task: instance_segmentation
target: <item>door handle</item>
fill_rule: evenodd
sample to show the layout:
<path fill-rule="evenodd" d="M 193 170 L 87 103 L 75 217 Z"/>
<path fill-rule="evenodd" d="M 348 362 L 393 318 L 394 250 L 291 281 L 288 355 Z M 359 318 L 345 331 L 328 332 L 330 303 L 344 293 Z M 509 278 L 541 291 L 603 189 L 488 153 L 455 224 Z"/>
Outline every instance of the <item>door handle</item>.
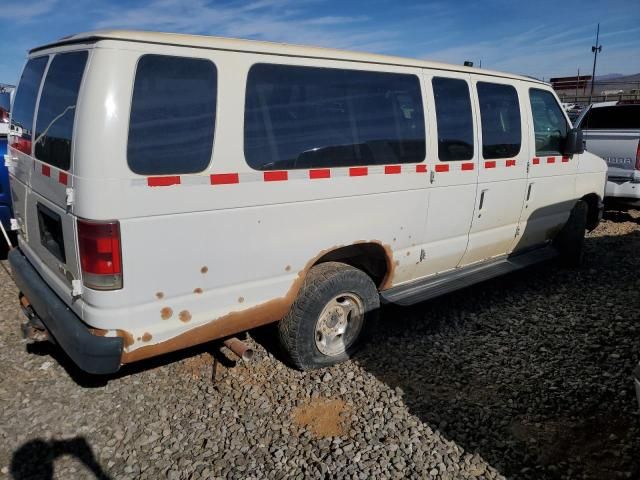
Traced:
<path fill-rule="evenodd" d="M 485 193 L 487 192 L 487 189 L 483 189 L 481 192 L 478 209 L 479 212 L 483 209 L 485 197 Z M 479 213 L 478 216 L 479 219 L 481 217 L 481 213 Z"/>
<path fill-rule="evenodd" d="M 486 190 L 482 190 L 481 193 L 479 205 L 479 210 L 482 210 L 484 203 L 485 194 L 487 190 L 485 189 Z"/>
<path fill-rule="evenodd" d="M 527 194 L 526 199 L 527 203 L 530 200 L 531 196 L 532 189 L 533 183 L 530 183 L 528 186 Z"/>

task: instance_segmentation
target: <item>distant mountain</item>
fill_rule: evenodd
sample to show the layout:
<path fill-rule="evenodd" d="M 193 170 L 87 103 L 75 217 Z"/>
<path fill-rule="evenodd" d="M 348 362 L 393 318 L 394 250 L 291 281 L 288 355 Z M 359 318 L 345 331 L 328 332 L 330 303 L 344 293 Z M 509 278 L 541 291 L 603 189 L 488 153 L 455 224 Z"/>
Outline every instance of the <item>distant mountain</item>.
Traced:
<path fill-rule="evenodd" d="M 623 91 L 627 92 L 632 89 L 640 89 L 640 73 L 629 75 L 611 74 L 600 76 L 596 76 L 594 91 L 597 94 L 603 91 L 623 90 Z"/>
<path fill-rule="evenodd" d="M 599 75 L 601 76 L 596 75 L 596 81 L 600 81 L 617 79 L 621 77 L 623 77 L 626 75 L 615 73 L 609 73 L 611 74 Z"/>

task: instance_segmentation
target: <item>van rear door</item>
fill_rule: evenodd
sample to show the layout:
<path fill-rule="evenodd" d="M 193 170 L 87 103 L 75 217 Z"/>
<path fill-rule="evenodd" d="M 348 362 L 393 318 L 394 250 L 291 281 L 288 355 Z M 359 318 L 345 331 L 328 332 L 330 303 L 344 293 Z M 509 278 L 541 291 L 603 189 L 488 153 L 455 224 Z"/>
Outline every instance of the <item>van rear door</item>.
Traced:
<path fill-rule="evenodd" d="M 28 63 L 18 89 L 16 104 L 20 101 L 21 90 L 30 94 L 30 98 L 21 100 L 25 103 L 21 123 L 17 112 L 12 127 L 21 134 L 12 136 L 12 153 L 18 160 L 14 169 L 17 205 L 22 242 L 28 256 L 38 259 L 30 258 L 42 275 L 56 281 L 50 282 L 66 289 L 66 293 L 72 297 L 73 281 L 81 278 L 78 258 L 75 219 L 71 212 L 73 179 L 72 156 L 74 122 L 81 84 L 88 58 L 88 51 L 72 51 L 30 60 L 39 69 L 41 59 L 48 59 L 48 64 L 41 83 L 32 128 L 27 128 L 28 111 L 33 103 L 33 84 L 37 75 L 28 72 Z M 24 87 L 22 83 L 27 73 L 33 77 Z"/>
<path fill-rule="evenodd" d="M 32 134 L 35 109 L 40 87 L 48 61 L 48 56 L 43 56 L 30 59 L 23 70 L 16 94 L 11 114 L 9 136 L 8 140 L 9 146 L 6 162 L 11 180 L 11 192 L 14 216 L 20 228 L 19 232 L 25 239 L 27 235 L 26 226 L 26 203 L 31 174 L 33 170 L 33 161 L 31 156 L 32 146 Z"/>

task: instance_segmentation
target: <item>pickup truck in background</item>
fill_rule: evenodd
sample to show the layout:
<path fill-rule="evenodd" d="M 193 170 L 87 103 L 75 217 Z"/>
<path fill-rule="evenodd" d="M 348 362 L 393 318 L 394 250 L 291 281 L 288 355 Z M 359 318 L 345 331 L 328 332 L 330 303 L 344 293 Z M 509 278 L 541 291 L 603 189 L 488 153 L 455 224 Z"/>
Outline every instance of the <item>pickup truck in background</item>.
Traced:
<path fill-rule="evenodd" d="M 584 110 L 576 122 L 578 127 L 583 130 L 583 138 L 585 142 L 585 149 L 603 158 L 608 164 L 608 175 L 605 194 L 605 198 L 636 207 L 640 207 L 640 101 L 631 100 L 627 101 L 604 102 L 592 104 Z"/>

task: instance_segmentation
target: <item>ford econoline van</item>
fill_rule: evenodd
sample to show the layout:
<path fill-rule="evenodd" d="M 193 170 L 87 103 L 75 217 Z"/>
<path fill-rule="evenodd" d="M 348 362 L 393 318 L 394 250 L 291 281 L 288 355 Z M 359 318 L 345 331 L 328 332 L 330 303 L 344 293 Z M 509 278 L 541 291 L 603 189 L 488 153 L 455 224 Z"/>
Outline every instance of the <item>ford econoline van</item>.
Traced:
<path fill-rule="evenodd" d="M 554 257 L 576 264 L 580 259 L 585 230 L 595 228 L 600 218 L 606 171 L 605 162 L 583 150 L 580 130 L 573 130 L 549 84 L 509 74 L 387 56 L 231 39 L 130 31 L 102 31 L 68 37 L 31 50 L 18 87 L 11 117 L 10 147 L 7 155 L 19 245 L 9 256 L 24 311 L 84 370 L 94 373 L 116 372 L 122 365 L 278 322 L 279 339 L 293 366 L 303 369 L 322 367 L 350 358 L 384 302 L 411 304 Z"/>

